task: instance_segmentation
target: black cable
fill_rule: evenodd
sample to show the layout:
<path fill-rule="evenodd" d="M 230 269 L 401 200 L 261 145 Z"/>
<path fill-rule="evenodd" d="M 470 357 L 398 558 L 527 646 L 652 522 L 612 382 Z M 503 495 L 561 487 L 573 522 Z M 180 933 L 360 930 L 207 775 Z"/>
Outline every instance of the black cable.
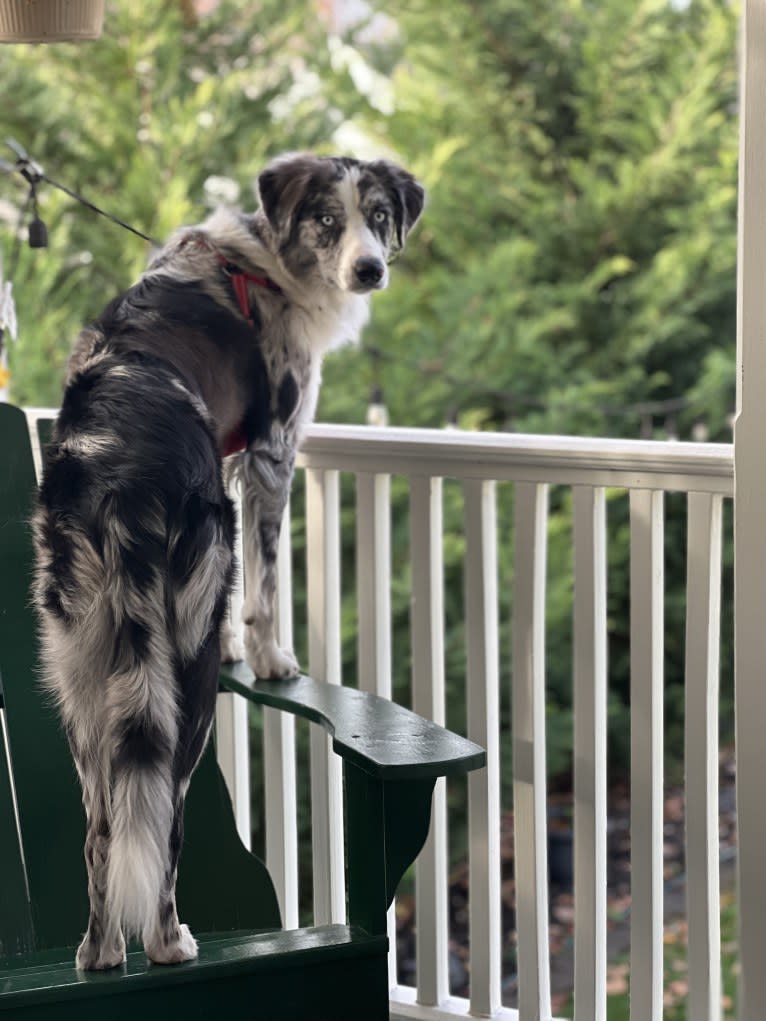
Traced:
<path fill-rule="evenodd" d="M 159 247 L 160 242 L 146 234 L 133 227 L 114 215 L 102 209 L 79 194 L 66 186 L 50 178 L 46 174 L 42 173 L 39 179 L 63 192 L 87 208 L 104 217 L 134 234 L 153 245 Z"/>

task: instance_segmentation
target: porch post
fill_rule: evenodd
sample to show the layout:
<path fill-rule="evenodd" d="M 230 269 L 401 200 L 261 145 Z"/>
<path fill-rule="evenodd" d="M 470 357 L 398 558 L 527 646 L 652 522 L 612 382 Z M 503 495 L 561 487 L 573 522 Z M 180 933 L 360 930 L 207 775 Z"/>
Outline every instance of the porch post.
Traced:
<path fill-rule="evenodd" d="M 739 1021 L 761 1021 L 766 1003 L 766 970 L 764 966 L 766 942 L 766 646 L 766 403 L 762 394 L 766 378 L 766 0 L 745 0 L 741 67 L 738 282 L 738 402 L 735 434 L 735 651 L 740 940 L 741 979 Z"/>

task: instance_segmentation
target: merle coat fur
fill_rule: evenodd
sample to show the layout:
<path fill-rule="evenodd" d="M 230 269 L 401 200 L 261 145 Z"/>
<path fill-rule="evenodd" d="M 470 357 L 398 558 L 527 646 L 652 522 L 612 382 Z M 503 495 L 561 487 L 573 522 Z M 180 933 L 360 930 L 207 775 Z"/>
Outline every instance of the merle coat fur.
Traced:
<path fill-rule="evenodd" d="M 190 778 L 207 740 L 214 711 L 224 618 L 233 572 L 234 520 L 222 473 L 222 455 L 242 445 L 237 464 L 244 483 L 246 576 L 245 637 L 248 660 L 259 677 L 285 676 L 298 669 L 291 651 L 280 649 L 274 638 L 273 603 L 277 538 L 302 428 L 314 416 L 323 354 L 335 345 L 356 339 L 366 319 L 369 293 L 386 285 L 388 256 L 400 247 L 422 208 L 423 191 L 409 174 L 389 163 L 298 155 L 275 160 L 259 177 L 261 207 L 253 216 L 220 211 L 197 227 L 183 229 L 159 252 L 139 281 L 110 304 L 96 323 L 84 330 L 73 353 L 60 415 L 46 457 L 35 522 L 37 567 L 35 594 L 41 618 L 46 686 L 56 699 L 81 782 L 87 821 L 85 850 L 91 918 L 75 961 L 81 969 L 111 968 L 125 960 L 125 935 L 138 934 L 153 962 L 172 963 L 196 957 L 196 943 L 175 912 L 175 880 L 182 839 L 184 801 Z M 244 302 L 235 294 L 234 277 L 247 273 Z M 225 654 L 237 655 L 227 632 Z"/>

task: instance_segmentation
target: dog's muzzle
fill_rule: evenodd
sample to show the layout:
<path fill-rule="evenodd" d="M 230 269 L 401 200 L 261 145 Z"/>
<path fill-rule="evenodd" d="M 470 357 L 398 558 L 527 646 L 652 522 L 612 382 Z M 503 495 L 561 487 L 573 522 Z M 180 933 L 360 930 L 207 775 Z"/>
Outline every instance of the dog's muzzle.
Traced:
<path fill-rule="evenodd" d="M 383 262 L 373 257 L 361 257 L 353 264 L 353 280 L 354 290 L 363 291 L 377 289 L 383 286 L 386 268 Z"/>

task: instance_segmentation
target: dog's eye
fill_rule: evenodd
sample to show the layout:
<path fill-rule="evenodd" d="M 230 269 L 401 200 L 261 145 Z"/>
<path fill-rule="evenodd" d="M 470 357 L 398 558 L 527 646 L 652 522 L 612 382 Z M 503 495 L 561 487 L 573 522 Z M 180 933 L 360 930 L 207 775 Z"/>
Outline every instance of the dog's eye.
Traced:
<path fill-rule="evenodd" d="M 384 223 L 387 219 L 387 213 L 381 209 L 376 209 L 373 215 L 373 218 L 376 223 Z"/>
<path fill-rule="evenodd" d="M 327 213 L 320 215 L 320 223 L 324 226 L 328 227 L 332 226 L 335 222 L 335 218 L 332 214 Z"/>

